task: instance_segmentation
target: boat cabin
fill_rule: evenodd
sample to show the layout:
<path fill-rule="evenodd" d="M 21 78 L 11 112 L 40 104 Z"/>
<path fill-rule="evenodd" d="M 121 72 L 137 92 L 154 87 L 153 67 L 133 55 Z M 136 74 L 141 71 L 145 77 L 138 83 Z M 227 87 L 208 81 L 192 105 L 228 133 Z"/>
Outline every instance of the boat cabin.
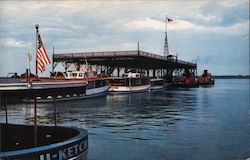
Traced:
<path fill-rule="evenodd" d="M 123 76 L 123 77 L 128 78 L 140 78 L 141 76 L 141 74 L 140 73 L 136 73 L 128 72 L 130 73 L 125 73 Z"/>
<path fill-rule="evenodd" d="M 148 77 L 141 76 L 141 74 L 140 73 L 136 73 L 128 72 L 130 73 L 126 73 L 121 77 L 111 77 L 109 78 L 109 82 L 111 86 L 138 86 L 150 84 L 150 78 Z"/>
<path fill-rule="evenodd" d="M 68 79 L 77 79 L 90 78 L 97 77 L 97 72 L 95 71 L 67 71 L 65 75 L 65 78 Z"/>

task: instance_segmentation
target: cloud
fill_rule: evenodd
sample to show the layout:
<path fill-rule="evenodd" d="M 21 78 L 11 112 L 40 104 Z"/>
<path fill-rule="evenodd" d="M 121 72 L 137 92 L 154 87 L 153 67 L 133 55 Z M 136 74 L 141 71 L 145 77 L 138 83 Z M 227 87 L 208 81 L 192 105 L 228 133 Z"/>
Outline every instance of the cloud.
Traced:
<path fill-rule="evenodd" d="M 248 25 L 249 27 L 249 21 L 244 22 L 235 24 L 230 26 L 211 26 L 196 24 L 189 21 L 181 20 L 175 20 L 172 22 L 168 23 L 168 30 L 171 31 L 181 31 L 179 30 L 187 31 L 192 30 L 190 31 L 199 32 L 215 33 L 222 34 L 228 34 L 232 35 L 239 34 L 245 34 L 249 32 Z M 164 32 L 165 28 L 165 25 L 163 21 L 161 21 L 149 18 L 139 18 L 137 19 L 128 20 L 122 21 L 120 20 L 113 23 L 113 27 L 119 28 L 124 31 L 132 32 L 145 31 L 145 30 L 150 31 L 159 31 Z"/>
<path fill-rule="evenodd" d="M 146 30 L 157 30 L 161 31 L 164 30 L 164 23 L 157 20 L 152 19 L 148 18 L 138 18 L 140 19 L 124 20 L 119 20 L 113 23 L 114 27 L 119 27 L 123 30 L 127 31 L 131 31 Z"/>
<path fill-rule="evenodd" d="M 200 15 L 196 17 L 201 23 L 212 26 L 218 25 L 216 26 L 229 26 L 234 25 L 238 23 L 242 23 L 249 20 L 249 12 L 246 11 L 249 10 L 249 1 L 242 0 L 244 1 L 236 2 L 231 1 L 225 2 L 223 0 L 223 3 L 219 1 L 210 1 L 209 3 L 205 4 L 201 7 L 201 11 Z"/>
<path fill-rule="evenodd" d="M 2 38 L 4 39 L 0 39 L 0 46 L 6 47 L 10 47 L 19 48 L 30 46 L 32 45 L 31 43 L 20 40 L 17 40 L 13 38 Z"/>
<path fill-rule="evenodd" d="M 199 56 L 207 60 L 206 62 L 210 64 L 215 61 L 209 56 L 220 57 L 229 57 L 222 63 L 227 64 L 235 59 L 235 53 L 240 54 L 237 62 L 231 66 L 237 68 L 235 65 L 239 64 L 242 72 L 249 73 L 245 66 L 240 63 L 249 57 L 249 50 L 248 46 L 249 38 L 249 0 L 235 1 L 231 0 L 213 1 L 174 1 L 170 0 L 168 1 L 0 1 L 0 59 L 3 59 L 4 54 L 7 60 L 11 53 L 13 59 L 19 55 L 19 59 L 27 59 L 26 54 L 20 54 L 34 51 L 35 35 L 35 30 L 34 26 L 37 22 L 40 26 L 40 32 L 46 49 L 50 57 L 52 52 L 52 47 L 55 46 L 56 52 L 63 52 L 74 51 L 78 52 L 91 51 L 125 50 L 136 49 L 138 40 L 140 43 L 140 48 L 147 51 L 159 54 L 163 54 L 165 24 L 164 19 L 165 15 L 169 15 L 174 21 L 168 24 L 169 42 L 170 51 L 179 53 L 180 59 L 189 61 Z M 10 68 L 4 66 L 12 66 L 11 70 L 19 70 L 24 67 L 16 66 L 15 62 L 9 61 L 7 65 L 5 61 L 1 61 L 1 67 L 0 75 L 4 75 Z M 214 66 L 218 67 L 223 64 L 216 63 Z"/>

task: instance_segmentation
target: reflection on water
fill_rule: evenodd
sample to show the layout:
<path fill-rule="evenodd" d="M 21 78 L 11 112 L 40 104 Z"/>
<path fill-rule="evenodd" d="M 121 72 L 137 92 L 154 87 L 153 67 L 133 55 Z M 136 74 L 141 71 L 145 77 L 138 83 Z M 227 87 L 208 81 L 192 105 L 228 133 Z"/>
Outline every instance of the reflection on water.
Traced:
<path fill-rule="evenodd" d="M 88 159 L 92 160 L 97 159 L 198 159 L 245 159 L 249 157 L 250 149 L 250 126 L 248 113 L 249 105 L 249 90 L 246 89 L 249 84 L 247 80 L 217 80 L 215 86 L 187 89 L 178 89 L 172 90 L 162 89 L 143 93 L 114 95 L 108 95 L 105 97 L 57 103 L 58 111 L 58 124 L 65 126 L 73 126 L 87 129 L 89 133 L 89 153 Z M 25 124 L 33 124 L 33 106 L 29 104 L 8 105 L 9 119 L 10 123 Z M 53 125 L 54 121 L 53 104 L 38 104 L 38 124 Z M 0 114 L 0 121 L 4 123 L 4 112 L 2 108 Z"/>

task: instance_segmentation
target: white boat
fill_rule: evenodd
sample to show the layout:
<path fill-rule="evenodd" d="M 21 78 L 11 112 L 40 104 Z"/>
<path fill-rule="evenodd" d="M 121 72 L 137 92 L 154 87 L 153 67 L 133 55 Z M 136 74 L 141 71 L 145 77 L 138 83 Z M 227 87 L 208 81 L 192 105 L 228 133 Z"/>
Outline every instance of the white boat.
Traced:
<path fill-rule="evenodd" d="M 81 94 L 76 95 L 67 95 L 69 94 L 61 95 L 57 96 L 56 101 L 64 101 L 80 99 L 91 98 L 95 97 L 104 96 L 107 94 L 109 88 L 109 84 L 107 78 L 107 77 L 98 77 L 96 71 L 89 70 L 87 71 L 67 71 L 64 75 L 64 77 L 58 77 L 54 76 L 53 79 L 67 80 L 74 81 L 85 81 L 86 83 L 86 91 Z M 48 97 L 44 98 L 40 98 L 36 101 L 38 102 L 43 103 L 53 102 L 53 100 L 51 97 Z M 32 99 L 24 99 L 23 102 L 27 102 L 29 103 L 35 101 Z"/>
<path fill-rule="evenodd" d="M 110 77 L 109 79 L 110 89 L 109 87 L 109 92 L 116 93 L 128 93 L 141 92 L 148 91 L 151 85 L 150 82 L 150 78 L 148 77 L 146 77 L 139 73 L 134 73 L 130 72 L 124 74 L 123 77 Z"/>
<path fill-rule="evenodd" d="M 164 88 L 164 80 L 165 79 L 161 78 L 156 77 L 158 78 L 153 78 L 149 81 L 151 81 L 151 85 L 150 90 L 155 90 Z"/>
<path fill-rule="evenodd" d="M 67 79 L 81 79 L 87 81 L 87 84 L 85 96 L 84 98 L 96 97 L 99 96 L 106 95 L 106 92 L 107 94 L 109 88 L 109 84 L 107 78 L 108 77 L 101 77 L 97 76 L 97 72 L 95 71 L 89 70 L 87 71 L 70 71 L 66 72 L 65 77 Z"/>

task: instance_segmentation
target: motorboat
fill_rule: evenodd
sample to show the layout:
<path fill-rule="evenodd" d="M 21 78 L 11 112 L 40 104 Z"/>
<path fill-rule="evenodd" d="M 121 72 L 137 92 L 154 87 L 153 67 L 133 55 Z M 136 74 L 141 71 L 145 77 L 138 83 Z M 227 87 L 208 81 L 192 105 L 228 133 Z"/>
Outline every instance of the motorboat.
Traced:
<path fill-rule="evenodd" d="M 143 75 L 144 74 L 139 73 L 127 72 L 129 73 L 125 73 L 122 77 L 109 77 L 109 83 L 110 85 L 109 92 L 114 93 L 128 93 L 141 92 L 148 91 L 151 86 L 150 82 L 150 78 Z"/>

